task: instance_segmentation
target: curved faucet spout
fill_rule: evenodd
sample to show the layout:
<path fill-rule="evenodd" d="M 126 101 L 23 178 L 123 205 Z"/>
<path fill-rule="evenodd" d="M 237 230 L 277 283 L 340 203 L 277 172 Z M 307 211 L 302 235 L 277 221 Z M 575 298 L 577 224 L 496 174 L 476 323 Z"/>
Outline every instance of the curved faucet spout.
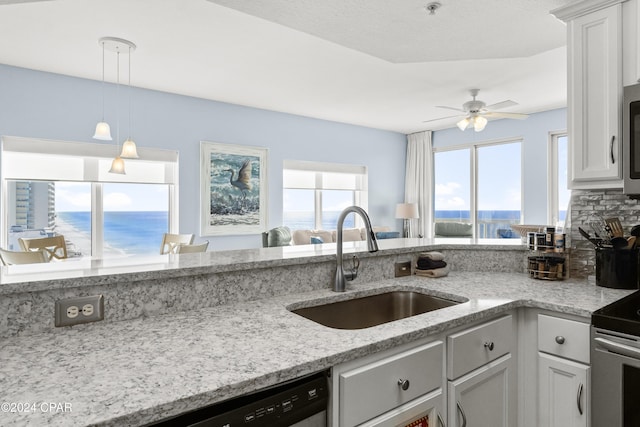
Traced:
<path fill-rule="evenodd" d="M 345 271 L 343 265 L 343 231 L 344 221 L 347 215 L 352 212 L 361 216 L 365 224 L 366 233 L 367 247 L 369 252 L 374 252 L 378 251 L 378 246 L 376 238 L 371 225 L 369 217 L 365 210 L 357 206 L 351 206 L 344 209 L 338 217 L 337 228 L 337 265 L 334 286 L 334 291 L 343 293 L 346 289 L 346 281 L 354 280 L 357 276 L 357 268 L 350 269 L 349 271 Z"/>

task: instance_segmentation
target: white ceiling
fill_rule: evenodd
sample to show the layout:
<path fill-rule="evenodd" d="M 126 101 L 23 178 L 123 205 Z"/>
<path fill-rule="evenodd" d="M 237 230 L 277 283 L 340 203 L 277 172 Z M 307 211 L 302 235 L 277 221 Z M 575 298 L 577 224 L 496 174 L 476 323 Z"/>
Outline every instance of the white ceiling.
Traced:
<path fill-rule="evenodd" d="M 65 0 L 46 1 L 0 0 L 0 63 L 93 79 L 101 80 L 101 51 L 97 40 L 104 36 L 126 38 L 138 46 L 132 57 L 132 82 L 135 86 L 406 133 L 454 126 L 455 119 L 424 122 L 449 115 L 453 112 L 434 107 L 439 104 L 459 107 L 470 98 L 469 89 L 480 88 L 479 98 L 490 105 L 510 98 L 520 104 L 506 111 L 530 113 L 566 106 L 566 27 L 547 12 L 571 0 L 438 0 L 443 6 L 432 16 L 424 9 L 428 1 L 410 0 Z M 115 81 L 115 67 L 113 55 L 107 55 L 107 80 Z"/>

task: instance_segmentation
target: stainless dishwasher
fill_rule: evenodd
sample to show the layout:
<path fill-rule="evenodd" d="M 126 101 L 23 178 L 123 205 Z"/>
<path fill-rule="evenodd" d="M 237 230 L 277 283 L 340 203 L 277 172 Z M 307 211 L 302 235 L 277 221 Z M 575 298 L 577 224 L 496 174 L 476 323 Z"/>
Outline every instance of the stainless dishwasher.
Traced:
<path fill-rule="evenodd" d="M 176 427 L 180 426 L 199 427 L 257 427 L 261 426 L 278 427 L 323 427 L 327 426 L 328 382 L 328 372 L 325 371 L 303 377 L 262 390 L 208 406 L 148 425 L 155 426 Z"/>

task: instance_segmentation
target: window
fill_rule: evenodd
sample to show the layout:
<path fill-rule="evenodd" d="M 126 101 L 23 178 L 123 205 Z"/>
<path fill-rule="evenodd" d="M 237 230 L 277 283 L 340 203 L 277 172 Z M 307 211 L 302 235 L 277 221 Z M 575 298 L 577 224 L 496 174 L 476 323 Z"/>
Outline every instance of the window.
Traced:
<path fill-rule="evenodd" d="M 519 237 L 511 231 L 510 224 L 519 223 L 522 214 L 521 187 L 521 141 L 501 141 L 445 150 L 434 149 L 434 212 L 435 230 L 456 230 L 452 227 L 440 227 L 438 223 L 457 222 L 472 224 L 473 235 L 479 238 L 514 238 Z M 454 232 L 451 237 L 461 235 Z"/>
<path fill-rule="evenodd" d="M 283 224 L 292 229 L 336 229 L 339 215 L 344 208 L 354 205 L 367 209 L 367 172 L 365 166 L 285 160 L 283 171 Z M 351 214 L 345 219 L 344 227 L 349 228 L 361 226 L 359 217 Z"/>
<path fill-rule="evenodd" d="M 549 188 L 548 192 L 549 196 L 549 224 L 561 226 L 565 224 L 568 205 L 570 200 L 571 192 L 568 188 L 568 138 L 566 132 L 550 133 L 549 156 Z"/>
<path fill-rule="evenodd" d="M 9 226 L 2 226 L 4 246 L 12 250 L 19 250 L 17 238 L 59 234 L 65 235 L 69 257 L 85 256 L 104 257 L 128 254 L 158 254 L 163 232 L 177 232 L 177 207 L 174 193 L 177 182 L 177 152 L 144 148 L 140 149 L 141 159 L 126 162 L 126 175 L 107 174 L 115 147 L 109 145 L 35 140 L 4 137 L 2 143 L 2 222 Z"/>

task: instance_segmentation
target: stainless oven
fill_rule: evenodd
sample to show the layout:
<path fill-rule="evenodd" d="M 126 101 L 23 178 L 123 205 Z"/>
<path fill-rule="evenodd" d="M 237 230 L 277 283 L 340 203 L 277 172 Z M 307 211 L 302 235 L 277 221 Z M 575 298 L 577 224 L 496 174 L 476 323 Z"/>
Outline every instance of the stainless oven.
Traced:
<path fill-rule="evenodd" d="M 623 106 L 623 135 L 622 139 L 623 153 L 623 162 L 624 194 L 640 196 L 640 84 L 624 87 Z"/>
<path fill-rule="evenodd" d="M 636 292 L 593 313 L 591 331 L 591 349 L 592 427 L 640 427 L 640 292 Z"/>
<path fill-rule="evenodd" d="M 592 427 L 640 427 L 640 337 L 596 328 L 592 328 Z"/>

